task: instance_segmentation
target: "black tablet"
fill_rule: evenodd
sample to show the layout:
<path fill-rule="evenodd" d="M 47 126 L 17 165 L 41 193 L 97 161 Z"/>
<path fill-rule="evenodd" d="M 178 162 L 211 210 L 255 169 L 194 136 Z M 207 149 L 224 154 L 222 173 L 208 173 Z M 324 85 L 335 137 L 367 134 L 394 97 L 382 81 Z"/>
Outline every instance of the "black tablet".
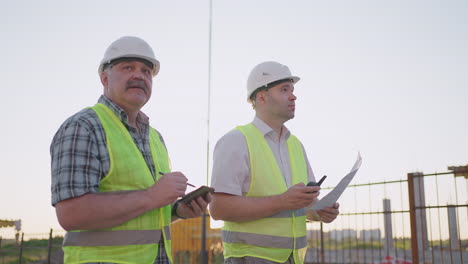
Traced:
<path fill-rule="evenodd" d="M 212 193 L 216 190 L 214 188 L 206 186 L 201 186 L 195 190 L 185 195 L 179 200 L 176 202 L 183 202 L 181 203 L 187 204 L 191 202 L 194 199 L 200 196 L 203 196 L 205 199 L 206 194 L 208 193 Z"/>

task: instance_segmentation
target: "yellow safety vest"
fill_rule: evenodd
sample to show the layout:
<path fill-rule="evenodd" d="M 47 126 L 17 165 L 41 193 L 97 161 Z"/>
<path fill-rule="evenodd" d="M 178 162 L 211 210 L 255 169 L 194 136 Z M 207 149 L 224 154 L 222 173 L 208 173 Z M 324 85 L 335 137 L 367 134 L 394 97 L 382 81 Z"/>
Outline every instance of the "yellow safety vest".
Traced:
<path fill-rule="evenodd" d="M 171 216 L 171 205 L 166 206 L 150 211 L 123 224 L 112 228 L 100 230 L 78 230 L 67 233 L 63 241 L 64 262 L 68 264 L 95 262 L 126 263 L 143 263 L 152 264 L 156 260 L 160 240 L 164 239 L 166 252 L 172 263 L 170 230 Z M 105 132 L 110 159 L 110 169 L 108 174 L 100 181 L 99 192 L 143 190 L 153 185 L 155 181 L 141 153 L 137 147 L 128 131 L 114 113 L 105 105 L 98 103 L 92 108 L 97 114 Z M 151 151 L 156 170 L 157 180 L 160 172 L 170 172 L 170 167 L 167 151 L 160 139 L 158 133 L 150 127 L 149 138 Z"/>
<path fill-rule="evenodd" d="M 306 212 L 304 208 L 296 211 L 284 211 L 262 219 L 245 222 L 233 222 L 225 221 L 222 233 L 225 258 L 249 256 L 266 259 L 277 262 L 285 262 L 293 252 L 295 264 L 303 264 L 307 247 L 306 230 Z M 250 157 L 251 182 L 247 197 L 261 197 L 281 194 L 287 191 L 287 186 L 271 150 L 262 133 L 252 124 L 236 127 L 245 135 Z M 288 139 L 287 143 L 291 167 L 293 185 L 301 182 L 307 184 L 307 168 L 301 144 L 295 136 L 291 135 Z"/>

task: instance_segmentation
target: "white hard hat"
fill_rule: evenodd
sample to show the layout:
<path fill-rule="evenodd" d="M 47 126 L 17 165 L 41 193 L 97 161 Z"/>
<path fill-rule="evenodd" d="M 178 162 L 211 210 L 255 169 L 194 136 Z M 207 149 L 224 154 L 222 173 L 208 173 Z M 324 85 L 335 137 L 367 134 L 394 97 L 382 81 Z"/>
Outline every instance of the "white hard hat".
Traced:
<path fill-rule="evenodd" d="M 272 61 L 268 61 L 259 64 L 253 68 L 248 78 L 247 83 L 247 101 L 250 102 L 250 98 L 254 91 L 262 87 L 266 87 L 267 85 L 280 80 L 285 80 L 290 79 L 294 85 L 296 83 L 301 79 L 298 77 L 292 75 L 288 67 L 277 62 Z"/>
<path fill-rule="evenodd" d="M 153 67 L 153 78 L 159 71 L 160 67 L 160 63 L 155 57 L 154 53 L 152 49 L 146 41 L 137 37 L 131 36 L 124 36 L 114 41 L 107 49 L 104 54 L 104 56 L 100 63 L 98 70 L 98 73 L 101 74 L 104 69 L 104 66 L 109 63 L 116 59 L 123 58 L 137 58 L 146 60 L 152 63 Z"/>

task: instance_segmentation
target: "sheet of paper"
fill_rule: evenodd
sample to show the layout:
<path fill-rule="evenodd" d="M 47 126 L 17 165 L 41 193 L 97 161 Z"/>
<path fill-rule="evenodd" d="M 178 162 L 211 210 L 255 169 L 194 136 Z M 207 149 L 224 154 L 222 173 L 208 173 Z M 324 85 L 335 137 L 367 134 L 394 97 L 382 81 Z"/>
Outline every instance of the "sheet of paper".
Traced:
<path fill-rule="evenodd" d="M 350 172 L 345 176 L 342 179 L 336 187 L 325 196 L 320 199 L 312 208 L 314 210 L 318 210 L 322 209 L 326 207 L 332 207 L 333 205 L 339 198 L 343 192 L 347 187 L 361 166 L 362 160 L 360 153 L 358 153 L 358 156 L 356 161 Z"/>

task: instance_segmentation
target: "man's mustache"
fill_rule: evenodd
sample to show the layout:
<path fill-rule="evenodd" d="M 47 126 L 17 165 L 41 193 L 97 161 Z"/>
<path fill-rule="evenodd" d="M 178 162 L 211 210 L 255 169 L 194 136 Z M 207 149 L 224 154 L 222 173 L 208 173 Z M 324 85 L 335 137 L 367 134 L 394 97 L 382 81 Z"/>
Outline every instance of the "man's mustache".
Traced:
<path fill-rule="evenodd" d="M 144 90 L 145 91 L 149 90 L 148 89 L 145 82 L 141 80 L 129 80 L 126 85 L 126 89 L 133 88 L 139 88 Z"/>

